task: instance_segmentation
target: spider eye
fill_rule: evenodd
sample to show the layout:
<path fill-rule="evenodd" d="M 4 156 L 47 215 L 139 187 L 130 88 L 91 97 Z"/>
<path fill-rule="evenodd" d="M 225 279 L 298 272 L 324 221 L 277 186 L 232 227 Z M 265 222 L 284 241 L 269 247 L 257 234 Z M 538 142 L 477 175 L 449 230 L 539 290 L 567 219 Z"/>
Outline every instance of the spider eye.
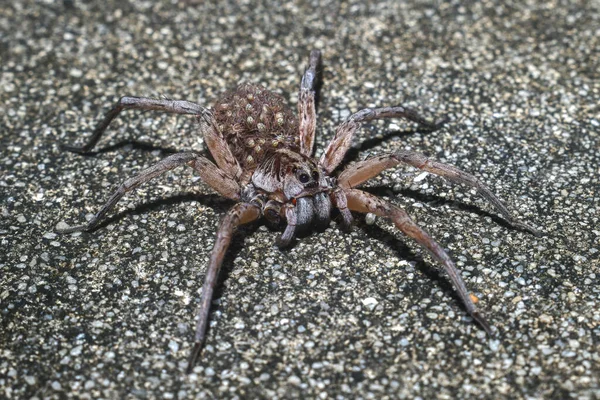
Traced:
<path fill-rule="evenodd" d="M 299 179 L 301 183 L 306 183 L 310 180 L 310 176 L 307 174 L 303 172 L 299 175 L 298 179 Z"/>
<path fill-rule="evenodd" d="M 318 182 L 319 180 L 319 173 L 317 171 L 313 171 L 312 174 L 312 176 L 313 180 Z"/>

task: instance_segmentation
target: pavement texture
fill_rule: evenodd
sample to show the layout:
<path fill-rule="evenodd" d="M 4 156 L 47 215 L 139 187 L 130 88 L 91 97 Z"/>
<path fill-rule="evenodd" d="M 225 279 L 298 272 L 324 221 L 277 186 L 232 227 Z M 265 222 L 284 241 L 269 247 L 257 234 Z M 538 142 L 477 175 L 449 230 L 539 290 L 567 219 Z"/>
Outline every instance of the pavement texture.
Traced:
<path fill-rule="evenodd" d="M 85 2 L 47 1 L 1 2 L 0 20 L 0 398 L 88 398 L 317 398 L 322 399 L 453 398 L 600 399 L 599 173 L 600 121 L 600 6 L 597 1 L 505 2 L 381 2 L 369 6 L 359 2 L 224 2 L 217 6 L 198 1 Z M 124 111 L 90 156 L 62 152 L 59 143 L 82 144 L 100 118 L 121 95 L 160 96 L 212 104 L 220 94 L 242 82 L 260 83 L 283 95 L 295 110 L 300 77 L 312 48 L 322 49 L 324 69 L 318 116 L 318 155 L 342 120 L 360 108 L 402 104 L 416 108 L 431 118 L 447 115 L 451 121 L 437 132 L 426 132 L 402 119 L 364 125 L 350 154 L 349 161 L 396 149 L 414 149 L 475 174 L 493 190 L 519 218 L 541 229 L 540 238 L 514 228 L 472 190 L 407 167 L 389 170 L 365 186 L 406 209 L 452 256 L 497 334 L 490 338 L 467 315 L 444 271 L 418 246 L 382 218 L 369 225 L 359 214 L 352 233 L 344 233 L 335 220 L 327 230 L 300 238 L 290 250 L 280 250 L 273 244 L 278 233 L 258 223 L 240 229 L 226 258 L 204 352 L 192 374 L 184 374 L 201 286 L 220 217 L 233 204 L 215 194 L 187 169 L 173 170 L 124 198 L 100 227 L 91 233 L 56 234 L 57 226 L 80 223 L 95 213 L 119 183 L 177 150 L 206 150 L 192 118 Z"/>

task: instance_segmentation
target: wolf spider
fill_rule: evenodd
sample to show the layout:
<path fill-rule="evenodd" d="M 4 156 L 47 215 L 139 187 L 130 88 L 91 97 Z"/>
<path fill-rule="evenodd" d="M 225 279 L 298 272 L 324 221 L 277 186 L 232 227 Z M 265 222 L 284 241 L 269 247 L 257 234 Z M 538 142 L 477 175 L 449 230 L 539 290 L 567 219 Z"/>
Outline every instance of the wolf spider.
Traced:
<path fill-rule="evenodd" d="M 340 173 L 335 173 L 351 145 L 355 133 L 363 122 L 387 118 L 405 118 L 431 130 L 439 129 L 447 120 L 428 121 L 415 111 L 401 106 L 363 109 L 351 115 L 339 126 L 319 160 L 313 157 L 316 122 L 315 93 L 321 58 L 320 51 L 310 52 L 309 63 L 300 83 L 297 119 L 282 97 L 260 86 L 246 84 L 226 93 L 217 100 L 212 110 L 188 101 L 123 96 L 97 126 L 86 144 L 80 147 L 63 146 L 65 150 L 86 154 L 94 147 L 113 119 L 123 110 L 153 110 L 169 113 L 194 115 L 214 162 L 196 152 L 188 151 L 171 155 L 123 182 L 94 217 L 87 224 L 63 229 L 63 233 L 93 230 L 125 194 L 169 170 L 186 165 L 194 169 L 206 184 L 221 195 L 236 202 L 220 222 L 203 285 L 192 352 L 189 359 L 188 372 L 192 369 L 203 347 L 213 292 L 222 263 L 236 227 L 263 218 L 274 224 L 286 223 L 286 227 L 277 240 L 278 247 L 288 246 L 299 232 L 328 226 L 333 208 L 339 209 L 342 226 L 348 230 L 353 220 L 351 211 L 373 214 L 390 219 L 399 230 L 419 243 L 440 263 L 448 274 L 469 314 L 488 334 L 492 335 L 492 328 L 476 308 L 477 298 L 470 294 L 457 268 L 442 247 L 421 228 L 399 207 L 356 187 L 385 170 L 403 163 L 474 188 L 497 209 L 512 226 L 535 233 L 535 229 L 515 219 L 503 204 L 488 188 L 472 175 L 416 152 L 404 150 L 374 156 L 347 166 Z"/>

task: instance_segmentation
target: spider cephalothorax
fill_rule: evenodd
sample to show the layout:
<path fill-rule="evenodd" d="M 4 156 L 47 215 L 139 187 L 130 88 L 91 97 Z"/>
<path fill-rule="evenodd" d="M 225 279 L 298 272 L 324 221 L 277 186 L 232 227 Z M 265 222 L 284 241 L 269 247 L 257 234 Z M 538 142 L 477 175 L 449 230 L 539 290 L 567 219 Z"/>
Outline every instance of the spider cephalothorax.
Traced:
<path fill-rule="evenodd" d="M 335 172 L 352 142 L 353 136 L 362 122 L 385 118 L 405 118 L 431 130 L 437 129 L 447 121 L 429 122 L 413 110 L 403 107 L 367 108 L 354 113 L 338 126 L 332 139 L 318 160 L 312 157 L 316 123 L 315 102 L 315 85 L 321 59 L 319 50 L 310 53 L 309 65 L 301 81 L 297 118 L 279 95 L 257 85 L 241 85 L 219 98 L 211 110 L 189 101 L 128 97 L 122 97 L 96 128 L 87 143 L 81 147 L 63 146 L 68 150 L 81 153 L 90 152 L 112 120 L 124 109 L 152 110 L 197 116 L 199 129 L 215 162 L 195 152 L 183 152 L 172 155 L 123 182 L 96 215 L 85 225 L 68 228 L 61 232 L 90 231 L 127 192 L 171 169 L 186 165 L 192 167 L 209 186 L 220 194 L 237 202 L 221 220 L 207 270 L 201 297 L 193 348 L 188 367 L 193 367 L 204 342 L 210 306 L 219 271 L 234 230 L 241 225 L 263 217 L 274 224 L 285 223 L 285 230 L 278 239 L 279 246 L 287 246 L 299 232 L 328 226 L 333 209 L 339 210 L 344 228 L 352 223 L 351 211 L 370 213 L 390 219 L 398 229 L 424 247 L 446 270 L 469 314 L 490 334 L 492 329 L 478 311 L 455 265 L 444 250 L 400 208 L 356 187 L 386 169 L 404 163 L 476 189 L 514 226 L 536 233 L 534 229 L 514 218 L 499 199 L 484 185 L 473 176 L 449 165 L 435 161 L 419 153 L 404 150 L 375 156 L 348 166 L 340 172 Z"/>

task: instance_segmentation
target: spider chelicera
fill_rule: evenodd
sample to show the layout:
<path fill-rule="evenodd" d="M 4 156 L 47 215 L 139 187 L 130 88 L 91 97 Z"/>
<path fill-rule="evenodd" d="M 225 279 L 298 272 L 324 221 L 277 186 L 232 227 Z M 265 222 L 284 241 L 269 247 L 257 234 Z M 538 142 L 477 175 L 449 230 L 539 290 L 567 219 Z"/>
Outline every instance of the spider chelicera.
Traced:
<path fill-rule="evenodd" d="M 211 109 L 189 101 L 123 96 L 97 126 L 86 144 L 80 147 L 62 146 L 69 151 L 86 154 L 94 147 L 113 119 L 123 110 L 131 109 L 195 115 L 198 131 L 203 137 L 214 162 L 196 152 L 190 151 L 173 154 L 122 183 L 88 224 L 61 229 L 62 233 L 93 230 L 125 194 L 169 170 L 186 165 L 194 169 L 205 183 L 219 194 L 236 202 L 221 221 L 210 257 L 201 296 L 192 352 L 189 359 L 188 370 L 193 368 L 203 346 L 213 293 L 222 262 L 237 227 L 264 217 L 268 222 L 287 226 L 276 242 L 281 247 L 288 246 L 296 235 L 302 231 L 327 227 L 333 208 L 339 209 L 342 227 L 349 228 L 352 223 L 352 211 L 373 214 L 390 219 L 401 232 L 417 241 L 440 263 L 448 274 L 468 312 L 489 335 L 492 328 L 475 307 L 476 297 L 470 294 L 457 268 L 443 248 L 412 220 L 404 210 L 374 195 L 355 188 L 385 170 L 404 163 L 455 182 L 475 188 L 514 227 L 536 233 L 535 229 L 517 220 L 491 191 L 475 177 L 454 167 L 431 159 L 420 153 L 403 150 L 374 156 L 347 166 L 338 173 L 337 169 L 351 145 L 355 133 L 363 122 L 387 118 L 406 118 L 429 130 L 439 129 L 447 120 L 428 121 L 412 109 L 401 106 L 363 109 L 351 115 L 337 127 L 332 139 L 319 159 L 313 157 L 316 122 L 315 91 L 321 60 L 320 51 L 310 52 L 309 63 L 300 84 L 297 118 L 280 96 L 258 85 L 244 84 L 224 94 Z"/>

